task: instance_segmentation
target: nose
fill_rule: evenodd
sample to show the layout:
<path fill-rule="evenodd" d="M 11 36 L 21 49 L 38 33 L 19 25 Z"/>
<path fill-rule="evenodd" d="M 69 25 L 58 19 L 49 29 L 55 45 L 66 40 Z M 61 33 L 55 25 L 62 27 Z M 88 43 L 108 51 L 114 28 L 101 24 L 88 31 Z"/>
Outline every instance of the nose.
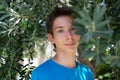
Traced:
<path fill-rule="evenodd" d="M 72 40 L 73 38 L 73 33 L 71 31 L 67 31 L 66 34 L 66 39 L 68 40 Z"/>

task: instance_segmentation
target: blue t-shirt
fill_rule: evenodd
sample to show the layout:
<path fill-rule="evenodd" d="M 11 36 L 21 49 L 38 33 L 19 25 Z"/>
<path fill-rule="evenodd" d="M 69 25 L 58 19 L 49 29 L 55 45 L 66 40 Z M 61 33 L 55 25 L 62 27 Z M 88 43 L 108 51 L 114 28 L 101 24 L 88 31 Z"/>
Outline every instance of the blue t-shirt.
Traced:
<path fill-rule="evenodd" d="M 55 62 L 51 59 L 50 59 L 48 60 L 44 63 L 42 64 L 32 71 L 31 80 L 94 80 L 93 75 L 90 69 L 86 66 L 81 64 L 82 63 L 76 62 L 77 63 L 77 67 L 75 68 L 68 68 L 61 65 Z"/>

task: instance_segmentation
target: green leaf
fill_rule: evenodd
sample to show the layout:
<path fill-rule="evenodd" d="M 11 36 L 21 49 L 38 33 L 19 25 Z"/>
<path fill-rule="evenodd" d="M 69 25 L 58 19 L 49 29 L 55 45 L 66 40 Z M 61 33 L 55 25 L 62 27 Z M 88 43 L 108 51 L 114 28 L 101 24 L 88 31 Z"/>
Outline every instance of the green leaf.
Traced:
<path fill-rule="evenodd" d="M 96 66 L 100 65 L 98 64 L 103 64 L 104 62 L 102 56 L 102 54 L 101 53 L 97 53 L 95 58 L 96 60 Z"/>
<path fill-rule="evenodd" d="M 20 18 L 16 20 L 13 25 L 14 26 L 20 23 L 21 18 Z"/>
<path fill-rule="evenodd" d="M 82 27 L 81 27 L 77 26 L 79 27 L 75 26 L 76 32 L 76 34 L 80 34 L 80 36 L 83 36 L 85 33 L 86 32 L 84 28 Z"/>
<path fill-rule="evenodd" d="M 1 21 L 9 17 L 11 15 L 9 14 L 5 14 L 7 15 L 2 15 L 4 16 L 0 17 L 0 21 Z"/>
<path fill-rule="evenodd" d="M 83 25 L 83 26 L 88 25 L 90 24 L 88 23 L 83 20 L 79 18 L 76 18 L 74 21 L 75 24 L 78 24 L 78 26 Z"/>
<path fill-rule="evenodd" d="M 93 19 L 95 22 L 95 24 L 98 24 L 100 20 L 101 21 L 103 17 L 103 15 L 104 15 L 106 10 L 106 6 L 101 7 L 100 4 L 98 4 L 95 9 L 94 12 L 93 16 L 94 14 Z"/>
<path fill-rule="evenodd" d="M 72 15 L 76 18 L 81 17 L 80 11 L 81 9 L 77 7 L 78 8 L 73 9 L 74 11 L 74 13 Z"/>
<path fill-rule="evenodd" d="M 92 35 L 93 35 L 92 31 L 89 31 L 85 34 L 84 34 L 80 41 L 80 43 L 84 43 L 83 42 L 87 43 L 92 39 Z"/>
<path fill-rule="evenodd" d="M 9 7 L 8 6 L 8 5 L 5 0 L 2 0 L 0 1 L 2 6 L 5 8 Z"/>
<path fill-rule="evenodd" d="M 120 40 L 116 42 L 115 48 L 115 52 L 116 56 L 119 56 L 120 58 Z"/>
<path fill-rule="evenodd" d="M 87 59 L 95 56 L 97 54 L 93 51 L 83 51 L 81 55 L 86 58 L 87 58 Z"/>
<path fill-rule="evenodd" d="M 106 39 L 110 38 L 112 35 L 113 31 L 111 30 L 103 30 L 99 31 L 96 31 L 94 34 L 94 36 L 99 37 Z"/>
<path fill-rule="evenodd" d="M 6 14 L 8 12 L 4 11 L 0 11 L 0 14 Z"/>
<path fill-rule="evenodd" d="M 113 59 L 111 63 L 111 66 L 115 66 L 115 65 L 119 67 L 120 67 L 120 60 L 118 59 Z"/>
<path fill-rule="evenodd" d="M 0 35 L 3 34 L 4 34 L 9 31 L 6 30 L 4 31 L 0 31 Z"/>
<path fill-rule="evenodd" d="M 104 25 L 107 25 L 109 22 L 109 20 L 104 20 L 106 21 L 101 21 L 100 23 L 96 24 L 96 29 L 98 30 L 103 28 L 107 26 Z"/>
<path fill-rule="evenodd" d="M 85 32 L 85 27 L 79 23 L 75 21 L 72 23 L 72 24 L 75 29 L 76 29 L 76 33 L 81 35 L 82 37 L 84 35 L 86 31 Z"/>
<path fill-rule="evenodd" d="M 82 18 L 85 22 L 89 24 L 92 23 L 92 20 L 88 12 L 84 10 L 80 12 L 80 14 Z"/>
<path fill-rule="evenodd" d="M 0 27 L 4 29 L 7 29 L 6 25 L 7 26 L 8 26 L 7 23 L 3 22 L 0 21 Z"/>

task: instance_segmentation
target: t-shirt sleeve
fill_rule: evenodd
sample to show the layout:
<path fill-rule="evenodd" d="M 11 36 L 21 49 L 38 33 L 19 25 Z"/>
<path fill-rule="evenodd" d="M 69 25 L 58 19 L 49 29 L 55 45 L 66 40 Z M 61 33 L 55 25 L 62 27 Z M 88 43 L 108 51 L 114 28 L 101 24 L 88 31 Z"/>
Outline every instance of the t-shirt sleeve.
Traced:
<path fill-rule="evenodd" d="M 91 69 L 88 68 L 87 78 L 89 78 L 86 80 L 94 80 L 93 71 L 92 73 Z"/>
<path fill-rule="evenodd" d="M 37 71 L 34 70 L 34 72 L 33 70 L 31 76 L 30 80 L 39 80 L 38 77 Z"/>

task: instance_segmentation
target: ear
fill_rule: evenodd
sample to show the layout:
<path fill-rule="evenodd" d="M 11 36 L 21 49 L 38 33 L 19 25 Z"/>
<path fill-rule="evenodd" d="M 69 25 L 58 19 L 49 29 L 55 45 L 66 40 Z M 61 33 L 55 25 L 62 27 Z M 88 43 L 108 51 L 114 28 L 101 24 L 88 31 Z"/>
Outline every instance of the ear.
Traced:
<path fill-rule="evenodd" d="M 53 35 L 48 33 L 47 36 L 49 41 L 50 41 L 53 45 L 54 41 Z"/>

